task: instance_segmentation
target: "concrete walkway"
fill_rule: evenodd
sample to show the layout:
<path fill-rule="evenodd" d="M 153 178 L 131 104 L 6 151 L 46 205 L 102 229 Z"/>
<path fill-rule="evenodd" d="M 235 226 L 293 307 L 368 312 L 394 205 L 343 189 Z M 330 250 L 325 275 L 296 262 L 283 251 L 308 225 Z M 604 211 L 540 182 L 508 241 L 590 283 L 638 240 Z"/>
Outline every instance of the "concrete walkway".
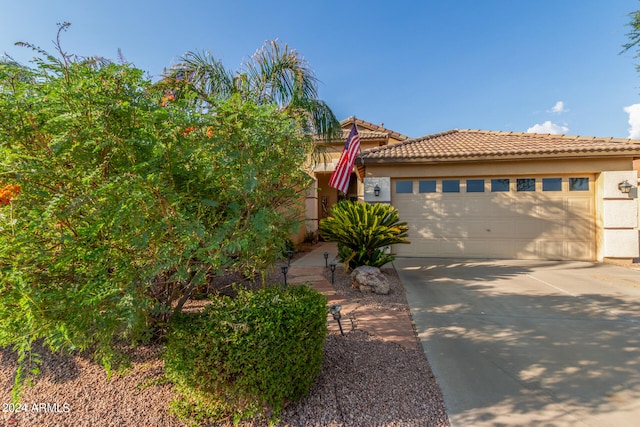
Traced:
<path fill-rule="evenodd" d="M 640 272 L 623 267 L 585 262 L 456 260 L 449 259 L 398 258 L 394 264 L 405 289 L 418 335 L 443 393 L 452 426 L 555 426 L 631 427 L 640 425 Z"/>
<path fill-rule="evenodd" d="M 299 258 L 292 261 L 287 273 L 287 282 L 291 284 L 308 283 L 328 298 L 328 305 L 339 303 L 342 307 L 342 316 L 341 323 L 345 334 L 354 329 L 363 330 L 373 336 L 382 340 L 396 343 L 406 348 L 414 349 L 418 348 L 418 343 L 409 314 L 396 310 L 388 310 L 362 305 L 355 301 L 346 299 L 338 295 L 325 275 L 330 270 L 325 267 L 324 251 L 329 253 L 328 261 L 337 260 L 337 247 L 335 243 L 323 242 L 317 244 L 312 251 Z M 329 313 L 326 320 L 330 332 L 339 333 L 338 324 Z M 342 271 L 343 265 L 339 264 L 335 271 Z M 326 275 L 330 277 L 330 273 Z"/>

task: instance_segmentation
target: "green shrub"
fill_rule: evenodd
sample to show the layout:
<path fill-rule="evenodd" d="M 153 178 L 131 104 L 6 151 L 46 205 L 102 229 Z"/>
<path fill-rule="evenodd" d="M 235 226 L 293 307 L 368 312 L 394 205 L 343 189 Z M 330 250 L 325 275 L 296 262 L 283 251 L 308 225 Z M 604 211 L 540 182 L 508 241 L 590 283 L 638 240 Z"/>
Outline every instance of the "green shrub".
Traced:
<path fill-rule="evenodd" d="M 334 241 L 338 243 L 338 256 L 348 270 L 364 265 L 379 267 L 394 260 L 395 256 L 384 252 L 385 247 L 398 243 L 409 244 L 406 238 L 408 234 L 408 228 L 406 222 L 399 222 L 399 215 L 397 209 L 390 205 L 343 201 L 333 206 L 329 217 L 320 221 L 319 233 L 326 241 Z"/>
<path fill-rule="evenodd" d="M 311 182 L 304 166 L 315 144 L 306 132 L 308 118 L 300 104 L 306 97 L 296 93 L 298 108 L 283 108 L 277 102 L 245 93 L 204 99 L 188 82 L 165 79 L 155 84 L 133 65 L 69 55 L 57 44 L 58 58 L 28 44 L 38 55 L 31 68 L 0 57 L 0 347 L 12 346 L 19 354 L 13 398 L 17 400 L 25 379 L 38 371 L 39 360 L 31 349 L 33 341 L 41 339 L 54 351 L 90 350 L 107 369 L 117 366 L 119 342 L 139 343 L 163 332 L 168 319 L 183 306 L 194 290 L 207 285 L 210 277 L 234 272 L 251 277 L 263 272 L 281 258 L 285 239 L 297 228 L 303 207 L 299 194 Z M 69 23 L 60 24 L 58 39 Z M 305 77 L 305 69 L 295 76 Z"/>
<path fill-rule="evenodd" d="M 297 400 L 307 394 L 322 366 L 324 340 L 326 335 L 326 298 L 307 286 L 298 286 L 285 289 L 270 287 L 255 291 L 240 290 L 236 298 L 218 297 L 201 313 L 185 313 L 174 317 L 171 322 L 164 359 L 167 377 L 173 382 L 180 397 L 172 403 L 172 410 L 181 418 L 197 422 L 215 421 L 233 417 L 235 422 L 252 417 L 268 417 L 279 413 L 287 401 Z"/>
<path fill-rule="evenodd" d="M 284 247 L 282 251 L 282 255 L 283 257 L 287 257 L 289 256 L 289 252 L 294 253 L 295 253 L 297 249 L 295 244 L 291 238 L 287 237 L 288 238 L 285 238 L 283 243 Z"/>

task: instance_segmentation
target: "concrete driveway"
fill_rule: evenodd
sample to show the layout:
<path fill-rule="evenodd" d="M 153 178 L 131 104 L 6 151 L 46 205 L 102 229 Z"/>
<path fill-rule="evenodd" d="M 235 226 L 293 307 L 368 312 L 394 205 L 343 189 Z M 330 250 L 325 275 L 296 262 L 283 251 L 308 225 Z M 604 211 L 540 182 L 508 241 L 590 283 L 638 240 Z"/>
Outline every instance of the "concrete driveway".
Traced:
<path fill-rule="evenodd" d="M 640 426 L 640 271 L 604 264 L 583 262 L 454 260 L 427 258 L 397 258 L 394 264 L 406 291 L 414 323 L 429 361 L 442 389 L 452 426 Z"/>

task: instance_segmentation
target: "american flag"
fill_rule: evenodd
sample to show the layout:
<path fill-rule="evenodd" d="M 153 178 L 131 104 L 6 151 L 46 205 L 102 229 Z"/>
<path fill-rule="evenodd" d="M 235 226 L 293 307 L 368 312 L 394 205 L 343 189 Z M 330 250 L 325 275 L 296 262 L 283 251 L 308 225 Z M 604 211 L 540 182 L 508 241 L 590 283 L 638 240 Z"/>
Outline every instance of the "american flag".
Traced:
<path fill-rule="evenodd" d="M 329 186 L 335 188 L 343 193 L 347 192 L 349 186 L 350 176 L 355 160 L 360 148 L 360 140 L 355 123 L 354 123 L 345 144 L 339 161 L 329 180 Z"/>

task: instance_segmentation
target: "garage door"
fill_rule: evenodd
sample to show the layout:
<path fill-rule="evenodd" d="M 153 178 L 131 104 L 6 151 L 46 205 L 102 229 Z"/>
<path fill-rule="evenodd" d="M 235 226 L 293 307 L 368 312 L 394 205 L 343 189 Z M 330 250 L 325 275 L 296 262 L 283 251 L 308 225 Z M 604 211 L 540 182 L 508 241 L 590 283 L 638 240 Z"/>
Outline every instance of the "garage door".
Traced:
<path fill-rule="evenodd" d="M 401 221 L 408 221 L 411 245 L 396 245 L 393 251 L 402 256 L 538 259 L 564 259 L 595 260 L 594 176 L 590 175 L 577 176 L 493 177 L 468 177 L 440 179 L 392 179 L 392 204 L 399 209 Z"/>

